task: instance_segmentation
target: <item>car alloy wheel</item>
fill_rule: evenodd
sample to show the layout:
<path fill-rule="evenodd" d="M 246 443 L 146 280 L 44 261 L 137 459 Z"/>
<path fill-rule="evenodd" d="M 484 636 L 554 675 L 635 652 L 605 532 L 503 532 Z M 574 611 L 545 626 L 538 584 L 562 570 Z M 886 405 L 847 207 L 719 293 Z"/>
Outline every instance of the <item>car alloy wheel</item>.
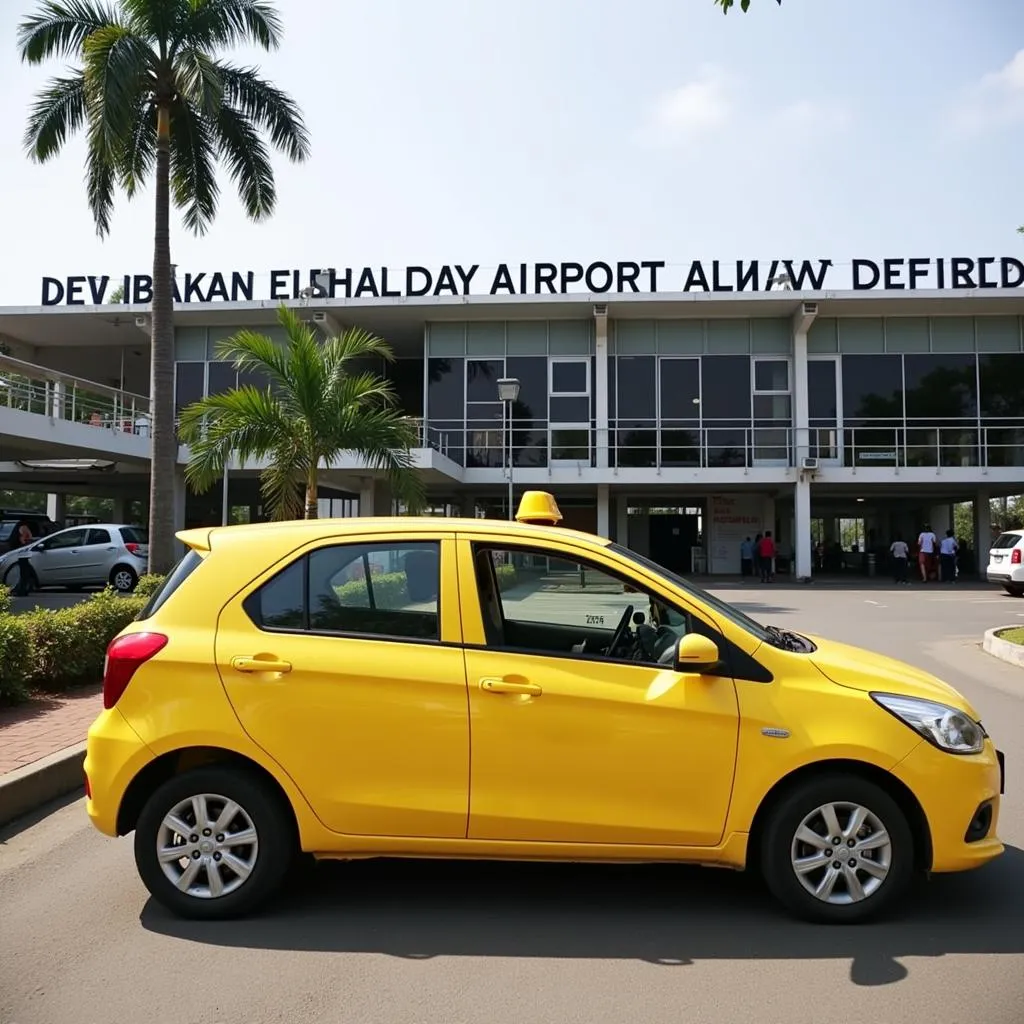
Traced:
<path fill-rule="evenodd" d="M 123 593 L 127 593 L 133 591 L 137 583 L 137 579 L 136 575 L 132 569 L 125 567 L 119 567 L 114 570 L 111 579 L 112 584 L 116 590 Z"/>
<path fill-rule="evenodd" d="M 802 887 L 818 900 L 835 906 L 861 902 L 870 897 L 885 883 L 892 861 L 892 842 L 880 819 L 868 809 L 856 803 L 830 802 L 815 809 L 802 820 L 793 838 L 791 846 L 791 864 Z"/>
<path fill-rule="evenodd" d="M 259 855 L 259 837 L 251 817 L 237 802 L 219 794 L 203 793 L 181 800 L 164 816 L 157 834 L 157 858 L 166 877 L 179 891 L 201 899 L 214 899 L 232 893 L 245 883 L 254 869 Z"/>

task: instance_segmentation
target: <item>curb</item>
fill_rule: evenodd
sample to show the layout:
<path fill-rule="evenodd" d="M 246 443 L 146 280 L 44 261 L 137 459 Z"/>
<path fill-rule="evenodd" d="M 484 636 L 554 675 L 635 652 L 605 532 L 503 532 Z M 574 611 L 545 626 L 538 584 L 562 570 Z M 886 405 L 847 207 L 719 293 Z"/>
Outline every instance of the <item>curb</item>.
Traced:
<path fill-rule="evenodd" d="M 83 765 L 86 746 L 84 742 L 59 751 L 0 776 L 0 827 L 36 809 L 52 800 L 84 787 L 84 776 Z"/>
<path fill-rule="evenodd" d="M 1024 668 L 1024 645 L 1014 643 L 1000 639 L 996 634 L 1001 631 L 1012 628 L 1018 628 L 1018 624 L 1009 626 L 1004 625 L 987 630 L 984 635 L 983 648 L 985 652 L 1010 664 Z"/>

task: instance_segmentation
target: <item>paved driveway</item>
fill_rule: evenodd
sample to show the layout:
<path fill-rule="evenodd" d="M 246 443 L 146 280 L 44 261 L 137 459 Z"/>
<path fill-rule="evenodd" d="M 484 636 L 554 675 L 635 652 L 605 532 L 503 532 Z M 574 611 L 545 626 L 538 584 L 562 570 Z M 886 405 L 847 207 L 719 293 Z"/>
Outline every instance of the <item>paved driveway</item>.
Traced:
<path fill-rule="evenodd" d="M 1010 846 L 1002 859 L 974 874 L 934 880 L 921 888 L 896 921 L 855 928 L 819 928 L 784 919 L 754 881 L 725 872 L 671 867 L 612 867 L 389 862 L 318 865 L 297 875 L 287 897 L 258 919 L 201 926 L 177 921 L 149 902 L 132 864 L 131 840 L 109 841 L 91 832 L 79 800 L 5 839 L 0 849 L 0 1021 L 21 1024 L 105 1024 L 114 1020 L 181 1024 L 248 1024 L 253 1021 L 313 1024 L 520 1024 L 524 1022 L 674 1024 L 815 1024 L 867 1020 L 890 1024 L 1022 1024 L 1024 1001 L 1024 673 L 982 654 L 978 640 L 985 627 L 1024 621 L 1024 603 L 983 588 L 956 593 L 950 588 L 840 590 L 751 585 L 718 591 L 757 618 L 873 647 L 942 674 L 974 700 L 1009 759 L 1000 833 Z"/>

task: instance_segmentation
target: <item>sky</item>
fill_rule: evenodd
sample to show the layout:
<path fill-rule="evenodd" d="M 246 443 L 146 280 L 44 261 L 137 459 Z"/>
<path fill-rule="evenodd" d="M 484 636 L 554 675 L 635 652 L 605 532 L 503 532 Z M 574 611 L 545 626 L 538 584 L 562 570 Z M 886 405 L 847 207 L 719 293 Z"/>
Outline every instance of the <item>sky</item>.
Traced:
<path fill-rule="evenodd" d="M 852 258 L 1024 256 L 1024 99 L 1024 4 L 1019 0 L 805 0 L 753 0 L 750 12 L 724 14 L 708 0 L 429 0 L 279 0 L 286 34 L 278 52 L 235 54 L 292 94 L 304 111 L 312 139 L 312 159 L 298 167 L 276 157 L 279 206 L 270 221 L 250 224 L 223 175 L 221 209 L 212 230 L 198 239 L 172 219 L 172 258 L 181 272 L 254 271 L 258 298 L 268 294 L 271 268 L 478 265 L 537 261 L 665 260 L 667 291 L 689 260 L 833 259 L 839 275 Z M 0 305 L 38 305 L 43 276 L 148 274 L 152 259 L 153 194 L 118 200 L 110 236 L 98 239 L 85 199 L 82 138 L 44 167 L 27 159 L 21 141 L 30 98 L 61 65 L 29 67 L 18 62 L 15 28 L 33 0 L 0 0 L 0 148 L 4 249 Z"/>

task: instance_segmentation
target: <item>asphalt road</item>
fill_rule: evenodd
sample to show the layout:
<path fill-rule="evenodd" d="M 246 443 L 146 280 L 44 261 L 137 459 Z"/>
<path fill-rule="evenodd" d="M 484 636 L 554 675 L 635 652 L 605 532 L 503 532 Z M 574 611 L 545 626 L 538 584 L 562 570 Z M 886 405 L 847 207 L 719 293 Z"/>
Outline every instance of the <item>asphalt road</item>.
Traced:
<path fill-rule="evenodd" d="M 298 872 L 285 896 L 257 920 L 207 925 L 178 922 L 149 901 L 134 869 L 130 839 L 107 840 L 92 831 L 77 800 L 18 830 L 0 833 L 0 1024 L 272 1024 L 519 1024 L 523 1022 L 674 1024 L 841 1024 L 862 1019 L 894 1024 L 1020 1024 L 1024 1019 L 1024 672 L 982 654 L 978 637 L 989 626 L 1024 622 L 1024 603 L 985 589 L 922 588 L 845 590 L 752 585 L 719 591 L 756 617 L 872 647 L 941 674 L 973 699 L 1009 761 L 1000 832 L 1009 847 L 1001 859 L 977 872 L 923 883 L 895 920 L 856 928 L 820 928 L 784 919 L 754 880 L 724 872 L 670 867 L 620 867 L 374 862 L 317 865 Z"/>

